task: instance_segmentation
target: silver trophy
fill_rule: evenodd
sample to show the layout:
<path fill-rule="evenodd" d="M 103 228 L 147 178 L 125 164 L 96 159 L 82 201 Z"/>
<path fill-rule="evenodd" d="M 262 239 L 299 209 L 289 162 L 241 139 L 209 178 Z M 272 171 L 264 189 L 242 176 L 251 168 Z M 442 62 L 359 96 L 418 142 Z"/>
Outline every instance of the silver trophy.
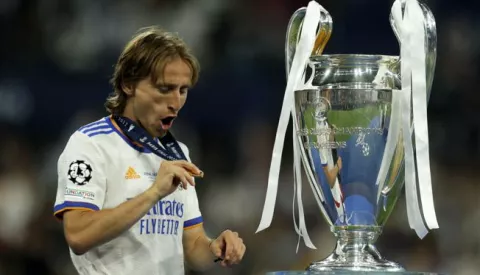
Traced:
<path fill-rule="evenodd" d="M 421 123 L 414 119 L 416 108 L 427 108 L 418 104 L 406 110 L 406 84 L 408 79 L 401 77 L 409 65 L 402 62 L 403 56 L 348 54 L 322 54 L 332 32 L 332 18 L 322 6 L 313 49 L 304 70 L 299 88 L 294 89 L 293 110 L 294 129 L 300 150 L 299 154 L 308 180 L 323 215 L 337 239 L 336 248 L 330 256 L 320 261 L 311 263 L 307 270 L 313 274 L 350 274 L 354 272 L 361 274 L 381 274 L 392 272 L 407 274 L 404 269 L 400 264 L 384 259 L 374 245 L 393 209 L 403 189 L 407 177 L 411 176 L 411 160 L 407 154 L 419 146 L 413 133 L 420 132 Z M 436 29 L 434 17 L 426 5 L 415 1 L 423 16 L 421 30 L 424 40 L 425 103 L 428 99 L 433 80 L 436 58 Z M 305 7 L 296 11 L 290 19 L 286 40 L 286 69 L 289 76 L 307 11 Z M 408 17 L 405 10 L 408 0 L 397 0 L 390 15 L 390 23 L 402 49 L 402 53 L 410 54 L 406 45 L 414 35 L 404 38 L 402 31 L 406 29 L 400 22 Z M 409 193 L 410 197 L 426 190 L 414 177 Z M 422 230 L 423 222 L 417 217 L 417 233 Z M 408 87 L 411 92 L 410 96 L 419 102 L 415 97 L 415 87 Z M 409 219 L 415 224 L 414 214 L 409 213 Z M 421 205 L 412 203 L 418 212 Z M 417 20 L 411 7 L 410 16 Z M 271 274 L 308 274 L 303 273 L 280 273 Z"/>

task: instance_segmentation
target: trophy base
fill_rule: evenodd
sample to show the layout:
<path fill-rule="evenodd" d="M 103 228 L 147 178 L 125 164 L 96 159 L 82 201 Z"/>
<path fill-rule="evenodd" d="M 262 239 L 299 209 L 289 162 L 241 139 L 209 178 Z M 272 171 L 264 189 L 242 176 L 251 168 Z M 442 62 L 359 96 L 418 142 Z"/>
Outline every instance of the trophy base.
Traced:
<path fill-rule="evenodd" d="M 360 257 L 352 261 L 346 262 L 345 259 L 334 252 L 333 254 L 326 259 L 322 261 L 312 263 L 308 266 L 306 270 L 309 271 L 319 272 L 320 271 L 329 271 L 326 273 L 318 273 L 321 274 L 346 274 L 344 273 L 330 273 L 333 271 L 337 271 L 360 272 L 360 274 L 371 274 L 370 272 L 374 272 L 373 274 L 390 274 L 393 272 L 401 274 L 411 274 L 409 273 L 402 273 L 406 270 L 397 263 L 381 259 L 377 259 L 368 254 L 359 256 Z"/>
<path fill-rule="evenodd" d="M 309 271 L 351 271 L 369 272 L 373 271 L 386 272 L 402 272 L 406 270 L 397 263 L 383 259 L 374 244 L 381 232 L 381 227 L 377 226 L 334 226 L 332 230 L 338 239 L 335 251 L 325 259 L 320 261 L 311 263 L 306 270 Z M 327 273 L 330 274 L 337 274 L 335 273 Z"/>

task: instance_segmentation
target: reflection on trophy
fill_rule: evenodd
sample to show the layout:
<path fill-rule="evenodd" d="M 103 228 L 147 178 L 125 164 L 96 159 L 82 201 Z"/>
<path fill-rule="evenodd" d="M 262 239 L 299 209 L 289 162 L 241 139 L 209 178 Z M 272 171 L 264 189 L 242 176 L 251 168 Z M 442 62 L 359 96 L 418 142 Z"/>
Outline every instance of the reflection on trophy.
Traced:
<path fill-rule="evenodd" d="M 338 219 L 343 219 L 345 214 L 344 197 L 339 180 L 340 180 L 340 172 L 342 168 L 342 161 L 340 157 L 337 157 L 335 146 L 335 137 L 327 118 L 327 114 L 330 109 L 330 104 L 328 100 L 324 98 L 319 98 L 320 100 L 309 110 L 314 110 L 314 128 L 317 133 L 314 137 L 318 146 L 312 150 L 307 151 L 310 160 L 315 161 L 316 167 L 321 167 L 321 171 L 324 175 L 326 184 L 328 184 L 332 196 Z M 306 141 L 305 149 L 309 147 L 309 141 Z M 301 107 L 308 108 L 309 106 L 305 105 Z"/>
<path fill-rule="evenodd" d="M 409 225 L 422 238 L 431 229 L 438 228 L 433 203 L 429 166 L 426 108 L 434 73 L 436 54 L 436 31 L 434 18 L 427 6 L 415 0 L 397 0 L 392 7 L 390 22 L 401 47 L 401 56 L 349 54 L 322 54 L 332 31 L 332 19 L 327 11 L 317 3 L 313 1 L 293 14 L 288 27 L 286 47 L 286 63 L 288 83 L 273 155 L 265 206 L 259 231 L 269 226 L 276 194 L 276 184 L 283 140 L 278 141 L 290 113 L 294 123 L 294 161 L 301 161 L 309 183 L 323 215 L 337 239 L 337 246 L 331 255 L 325 259 L 311 264 L 306 270 L 321 272 L 400 272 L 408 274 L 400 264 L 384 259 L 374 246 L 405 185 Z M 306 241 L 310 242 L 302 221 L 299 231 Z M 296 182 L 299 177 L 298 165 L 296 169 Z M 301 273 L 271 273 L 276 274 L 305 274 Z"/>

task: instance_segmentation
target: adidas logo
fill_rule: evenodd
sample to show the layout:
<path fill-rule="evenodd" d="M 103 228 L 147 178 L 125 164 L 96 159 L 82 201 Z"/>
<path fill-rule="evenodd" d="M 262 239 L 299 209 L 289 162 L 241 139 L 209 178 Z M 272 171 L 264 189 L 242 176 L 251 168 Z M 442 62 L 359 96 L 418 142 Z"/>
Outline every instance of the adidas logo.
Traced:
<path fill-rule="evenodd" d="M 134 168 L 130 167 L 129 167 L 125 175 L 125 179 L 139 179 L 140 177 L 140 175 L 136 172 Z"/>

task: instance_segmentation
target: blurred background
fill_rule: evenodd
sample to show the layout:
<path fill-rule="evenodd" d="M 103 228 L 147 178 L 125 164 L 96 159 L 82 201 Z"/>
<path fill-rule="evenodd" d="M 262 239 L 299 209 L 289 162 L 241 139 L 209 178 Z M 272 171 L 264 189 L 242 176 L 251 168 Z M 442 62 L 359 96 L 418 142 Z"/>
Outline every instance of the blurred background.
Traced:
<path fill-rule="evenodd" d="M 193 161 L 205 171 L 206 177 L 197 188 L 207 231 L 213 237 L 228 228 L 238 231 L 248 247 L 243 264 L 230 269 L 216 267 L 205 273 L 186 272 L 190 274 L 262 274 L 271 270 L 303 269 L 311 261 L 323 259 L 333 251 L 335 241 L 307 186 L 304 194 L 308 230 L 318 250 L 307 249 L 301 242 L 299 252 L 295 251 L 298 238 L 293 227 L 292 206 L 293 183 L 290 134 L 287 139 L 279 192 L 273 224 L 268 230 L 254 234 L 259 223 L 266 191 L 269 165 L 286 82 L 284 60 L 285 33 L 289 18 L 295 10 L 309 3 L 305 0 L 70 0 L 0 0 L 0 274 L 15 275 L 32 274 L 65 275 L 75 274 L 62 233 L 62 226 L 52 216 L 56 187 L 56 161 L 70 135 L 80 126 L 106 115 L 103 104 L 111 88 L 108 83 L 114 63 L 123 46 L 138 28 L 156 24 L 179 33 L 192 48 L 203 66 L 199 84 L 191 92 L 175 128 L 177 138 L 189 145 Z M 480 29 L 479 2 L 472 0 L 428 0 L 428 4 L 436 17 L 438 32 L 438 54 L 436 74 L 429 106 L 429 119 L 434 194 L 440 228 L 421 241 L 408 226 L 404 197 L 400 200 L 377 244 L 380 250 L 388 259 L 400 262 L 409 270 L 440 272 L 462 275 L 480 274 L 480 209 L 479 204 L 480 152 L 479 33 Z M 319 0 L 334 18 L 334 29 L 325 53 L 365 53 L 398 55 L 399 48 L 388 21 L 392 0 Z"/>

